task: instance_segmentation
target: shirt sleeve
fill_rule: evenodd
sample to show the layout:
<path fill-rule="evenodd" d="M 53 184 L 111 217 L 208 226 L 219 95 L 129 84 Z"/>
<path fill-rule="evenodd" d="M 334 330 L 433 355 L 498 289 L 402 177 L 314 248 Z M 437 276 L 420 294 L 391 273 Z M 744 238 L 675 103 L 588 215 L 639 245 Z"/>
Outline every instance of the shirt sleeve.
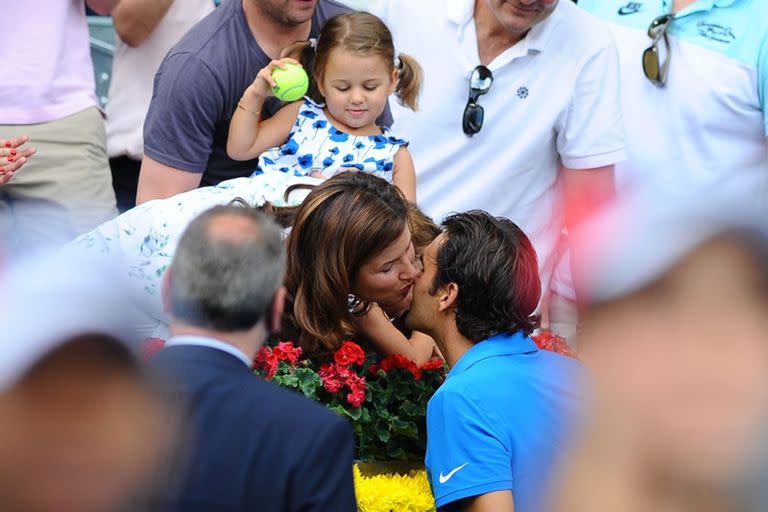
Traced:
<path fill-rule="evenodd" d="M 511 449 L 496 430 L 499 421 L 493 421 L 474 400 L 455 390 L 443 390 L 435 395 L 429 403 L 427 415 L 427 448 L 426 463 L 428 475 L 438 508 L 442 511 L 451 509 L 445 506 L 461 499 L 502 490 L 512 490 Z"/>
<path fill-rule="evenodd" d="M 204 172 L 212 149 L 216 122 L 222 115 L 224 107 L 224 98 L 222 89 L 209 67 L 196 57 L 188 54 L 177 54 L 166 58 L 155 77 L 153 95 L 144 126 L 144 154 L 170 167 L 196 173 Z"/>
<path fill-rule="evenodd" d="M 611 165 L 624 160 L 624 129 L 621 108 L 619 66 L 618 53 L 614 44 L 608 44 L 595 53 L 584 65 L 576 82 L 569 108 L 557 122 L 557 148 L 564 166 L 573 169 L 589 169 Z"/>

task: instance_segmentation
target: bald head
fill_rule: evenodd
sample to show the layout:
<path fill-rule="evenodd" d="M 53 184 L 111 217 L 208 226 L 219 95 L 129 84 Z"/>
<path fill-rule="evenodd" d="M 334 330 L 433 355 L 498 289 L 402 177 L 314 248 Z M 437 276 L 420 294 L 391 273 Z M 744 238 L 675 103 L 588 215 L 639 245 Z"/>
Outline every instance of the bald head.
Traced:
<path fill-rule="evenodd" d="M 285 268 L 285 254 L 279 228 L 263 214 L 250 208 L 231 206 L 219 206 L 204 212 L 190 224 L 180 239 L 170 270 L 170 312 L 174 319 L 196 327 L 231 332 L 251 329 L 266 317 L 276 290 L 282 285 Z"/>

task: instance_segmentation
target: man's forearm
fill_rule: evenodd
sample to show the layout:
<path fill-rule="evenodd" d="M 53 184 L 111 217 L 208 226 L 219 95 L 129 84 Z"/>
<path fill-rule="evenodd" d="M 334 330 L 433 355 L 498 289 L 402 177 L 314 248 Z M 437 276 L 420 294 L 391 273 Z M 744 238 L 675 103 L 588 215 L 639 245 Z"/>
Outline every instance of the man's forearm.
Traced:
<path fill-rule="evenodd" d="M 116 32 L 125 43 L 132 47 L 137 47 L 149 38 L 170 7 L 174 0 L 120 0 L 120 4 L 113 10 L 112 17 Z"/>

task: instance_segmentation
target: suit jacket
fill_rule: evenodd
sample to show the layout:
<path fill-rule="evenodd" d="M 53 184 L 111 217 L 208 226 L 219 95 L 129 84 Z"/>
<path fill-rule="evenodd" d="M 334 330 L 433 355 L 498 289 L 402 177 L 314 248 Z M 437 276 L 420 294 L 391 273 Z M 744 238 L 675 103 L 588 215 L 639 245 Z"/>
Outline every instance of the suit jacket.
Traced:
<path fill-rule="evenodd" d="M 251 369 L 235 356 L 213 348 L 179 345 L 164 348 L 152 360 L 153 365 L 169 376 L 172 390 L 184 399 L 188 413 L 189 440 L 184 451 L 186 459 L 178 490 L 172 491 L 169 510 L 183 512 L 280 512 L 303 511 L 343 512 L 356 510 L 352 470 L 353 464 L 354 436 L 347 421 L 320 405 L 292 392 L 280 388 L 253 375 Z"/>

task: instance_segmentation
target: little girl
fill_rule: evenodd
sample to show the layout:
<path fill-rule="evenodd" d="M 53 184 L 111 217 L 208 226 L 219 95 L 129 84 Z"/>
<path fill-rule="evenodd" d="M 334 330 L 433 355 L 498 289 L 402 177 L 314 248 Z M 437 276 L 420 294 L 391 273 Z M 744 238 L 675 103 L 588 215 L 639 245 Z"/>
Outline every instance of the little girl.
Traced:
<path fill-rule="evenodd" d="M 410 202 L 415 202 L 415 176 L 412 159 L 407 149 L 407 142 L 390 135 L 388 128 L 377 126 L 376 121 L 386 109 L 389 95 L 394 92 L 403 106 L 416 110 L 421 81 L 421 68 L 413 58 L 401 53 L 396 59 L 391 32 L 378 17 L 364 12 L 355 12 L 337 16 L 327 21 L 314 47 L 311 42 L 299 42 L 285 49 L 281 60 L 273 61 L 259 72 L 240 100 L 231 121 L 227 147 L 228 156 L 238 161 L 260 157 L 256 173 L 273 171 L 327 178 L 343 170 L 356 170 L 374 174 L 396 185 Z M 268 120 L 260 121 L 260 115 L 265 99 L 276 84 L 271 75 L 276 68 L 284 68 L 287 63 L 297 64 L 301 57 L 312 68 L 310 91 L 304 100 L 287 104 Z"/>

